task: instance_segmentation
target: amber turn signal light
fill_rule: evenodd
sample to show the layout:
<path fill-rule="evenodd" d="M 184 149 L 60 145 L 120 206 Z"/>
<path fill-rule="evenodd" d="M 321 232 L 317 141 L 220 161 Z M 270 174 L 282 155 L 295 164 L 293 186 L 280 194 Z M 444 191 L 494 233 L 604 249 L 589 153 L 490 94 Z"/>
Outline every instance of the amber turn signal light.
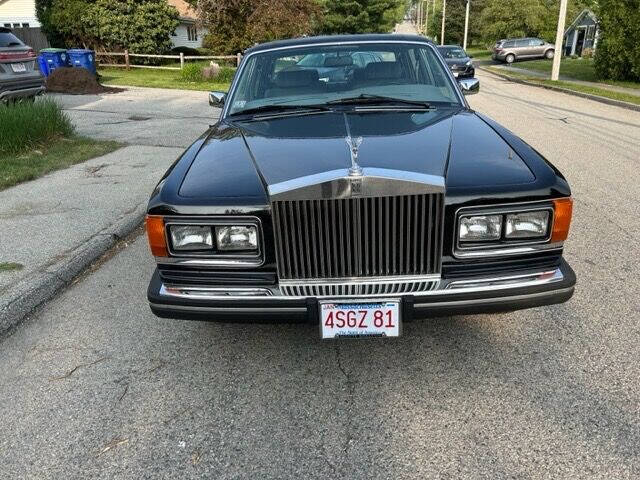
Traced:
<path fill-rule="evenodd" d="M 147 214 L 145 223 L 150 249 L 152 254 L 157 257 L 168 257 L 168 252 L 166 241 L 164 219 L 162 216 L 148 215 Z"/>
<path fill-rule="evenodd" d="M 553 200 L 554 208 L 554 221 L 551 239 L 551 243 L 562 242 L 566 240 L 568 236 L 572 217 L 573 200 L 570 196 L 569 198 L 564 198 Z"/>

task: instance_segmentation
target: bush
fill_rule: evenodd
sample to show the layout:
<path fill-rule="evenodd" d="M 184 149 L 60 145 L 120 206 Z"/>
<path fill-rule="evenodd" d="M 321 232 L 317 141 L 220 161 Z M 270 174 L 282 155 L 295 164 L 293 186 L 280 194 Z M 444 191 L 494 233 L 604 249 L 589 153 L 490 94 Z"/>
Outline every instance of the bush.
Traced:
<path fill-rule="evenodd" d="M 63 112 L 59 105 L 52 100 L 45 99 L 41 101 L 32 102 L 26 101 L 5 105 L 0 102 L 0 154 L 14 154 L 22 152 L 51 140 L 56 137 L 64 137 L 73 135 L 74 128 L 67 114 Z"/>
<path fill-rule="evenodd" d="M 176 55 L 180 55 L 178 54 L 182 53 L 186 56 L 200 56 L 204 55 L 204 54 L 200 52 L 200 49 L 193 48 L 185 46 L 180 46 L 172 48 L 171 53 L 171 54 Z"/>
<path fill-rule="evenodd" d="M 180 76 L 182 81 L 187 82 L 202 82 L 204 79 L 202 71 L 202 66 L 196 63 L 185 63 L 184 68 L 180 72 Z"/>
<path fill-rule="evenodd" d="M 630 2 L 626 0 L 599 0 L 597 14 L 600 21 L 600 27 L 601 37 L 596 49 L 594 62 L 596 73 L 599 78 L 619 80 L 640 81 L 640 43 L 637 39 L 640 35 L 640 10 L 637 2 Z"/>
<path fill-rule="evenodd" d="M 231 83 L 234 77 L 236 70 L 236 68 L 226 67 L 221 67 L 219 74 L 215 77 L 216 82 L 223 83 Z"/>

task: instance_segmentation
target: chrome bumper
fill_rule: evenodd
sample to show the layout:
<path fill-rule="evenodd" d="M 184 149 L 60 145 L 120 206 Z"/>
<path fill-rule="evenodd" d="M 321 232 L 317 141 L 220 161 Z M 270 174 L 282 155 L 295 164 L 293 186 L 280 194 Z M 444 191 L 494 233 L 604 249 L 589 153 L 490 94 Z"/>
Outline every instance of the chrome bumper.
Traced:
<path fill-rule="evenodd" d="M 309 321 L 317 321 L 316 311 L 318 300 L 326 298 L 343 298 L 351 300 L 370 297 L 381 298 L 389 297 L 402 298 L 405 318 L 506 311 L 528 308 L 567 301 L 573 294 L 575 283 L 575 274 L 567 263 L 563 260 L 561 265 L 555 269 L 507 275 L 477 277 L 465 279 L 439 280 L 431 290 L 409 293 L 367 294 L 342 296 L 329 295 L 301 296 L 285 295 L 279 286 L 261 287 L 214 287 L 165 285 L 161 281 L 157 271 L 149 286 L 148 297 L 152 311 L 160 317 L 211 320 L 227 320 L 226 315 L 244 315 L 243 321 L 252 321 L 246 314 L 276 316 L 293 315 L 306 316 Z"/>

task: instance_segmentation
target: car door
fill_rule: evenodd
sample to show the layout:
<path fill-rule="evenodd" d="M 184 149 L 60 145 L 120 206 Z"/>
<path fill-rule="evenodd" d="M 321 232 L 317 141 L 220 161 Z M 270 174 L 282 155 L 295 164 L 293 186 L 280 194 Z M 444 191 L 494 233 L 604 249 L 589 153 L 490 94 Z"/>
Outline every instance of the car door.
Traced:
<path fill-rule="evenodd" d="M 534 57 L 543 57 L 545 52 L 545 42 L 542 40 L 537 38 L 529 39 L 529 56 Z"/>
<path fill-rule="evenodd" d="M 515 53 L 517 57 L 522 58 L 527 58 L 531 56 L 530 39 L 526 38 L 524 39 L 519 39 L 515 41 Z"/>

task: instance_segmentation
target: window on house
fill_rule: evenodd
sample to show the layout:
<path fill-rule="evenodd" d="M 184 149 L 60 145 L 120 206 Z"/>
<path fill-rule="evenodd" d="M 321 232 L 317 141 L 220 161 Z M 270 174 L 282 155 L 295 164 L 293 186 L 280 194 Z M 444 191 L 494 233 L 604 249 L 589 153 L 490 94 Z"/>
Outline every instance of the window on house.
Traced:
<path fill-rule="evenodd" d="M 30 26 L 30 24 L 28 23 L 22 23 L 22 27 L 25 28 L 29 28 Z"/>
<path fill-rule="evenodd" d="M 198 40 L 197 27 L 195 26 L 188 26 L 187 28 L 187 32 L 188 40 L 194 42 Z"/>
<path fill-rule="evenodd" d="M 4 23 L 4 27 L 9 28 L 11 28 L 11 24 L 9 23 Z"/>
<path fill-rule="evenodd" d="M 13 23 L 13 28 L 20 28 L 20 23 Z"/>
<path fill-rule="evenodd" d="M 588 26 L 586 34 L 586 39 L 589 40 L 593 40 L 595 36 L 595 26 L 593 25 L 589 25 L 591 26 Z"/>

